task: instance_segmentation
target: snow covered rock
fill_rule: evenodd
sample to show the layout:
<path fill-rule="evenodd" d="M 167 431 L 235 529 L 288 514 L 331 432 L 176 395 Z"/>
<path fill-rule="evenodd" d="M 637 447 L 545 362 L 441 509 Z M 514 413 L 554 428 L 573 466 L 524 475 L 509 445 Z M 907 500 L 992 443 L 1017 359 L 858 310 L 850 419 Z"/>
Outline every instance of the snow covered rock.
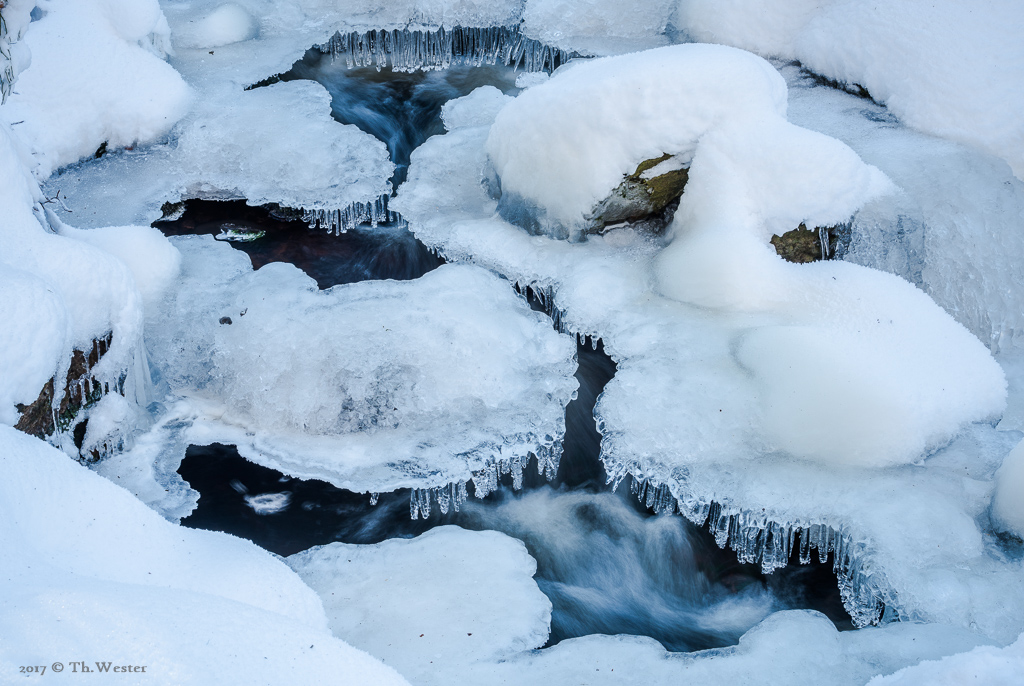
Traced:
<path fill-rule="evenodd" d="M 59 167 L 93 155 L 104 142 L 109 148 L 126 147 L 158 140 L 186 113 L 190 91 L 176 71 L 161 59 L 166 48 L 169 29 L 156 0 L 129 2 L 122 0 L 56 0 L 46 4 L 46 15 L 29 26 L 23 41 L 33 53 L 32 65 L 21 74 L 16 91 L 0 114 L 9 123 L 20 122 L 17 127 L 36 155 L 38 177 L 43 180 Z"/>
<path fill-rule="evenodd" d="M 532 578 L 537 566 L 522 542 L 495 531 L 469 531 L 453 526 L 440 526 L 412 539 L 391 539 L 375 545 L 328 544 L 289 557 L 285 560 L 322 599 L 332 632 L 339 638 L 378 657 L 415 683 L 425 683 L 443 669 L 456 672 L 466 664 L 496 662 L 542 646 L 547 639 L 552 605 Z"/>

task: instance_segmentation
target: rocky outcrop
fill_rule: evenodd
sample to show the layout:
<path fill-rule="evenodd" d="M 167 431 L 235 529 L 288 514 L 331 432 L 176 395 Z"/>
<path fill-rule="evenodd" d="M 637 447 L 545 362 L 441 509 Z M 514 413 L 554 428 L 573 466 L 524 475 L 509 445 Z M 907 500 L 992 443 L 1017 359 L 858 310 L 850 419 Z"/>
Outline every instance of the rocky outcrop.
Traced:
<path fill-rule="evenodd" d="M 827 259 L 834 259 L 845 249 L 849 242 L 850 224 L 841 224 L 833 226 L 808 229 L 804 223 L 797 228 L 781 235 L 773 235 L 770 241 L 779 256 L 788 261 L 795 263 L 807 263 Z"/>
<path fill-rule="evenodd" d="M 613 190 L 608 197 L 598 203 L 586 218 L 587 224 L 584 233 L 602 233 L 607 226 L 625 222 L 641 221 L 661 214 L 681 197 L 688 178 L 688 168 L 672 155 L 665 154 L 657 158 L 644 161 Z"/>
<path fill-rule="evenodd" d="M 82 418 L 82 411 L 92 406 L 111 390 L 107 384 L 101 384 L 90 374 L 91 370 L 111 347 L 112 333 L 93 341 L 92 348 L 87 352 L 77 349 L 73 351 L 70 366 L 62 384 L 59 404 L 54 408 L 55 379 L 51 378 L 44 386 L 36 400 L 28 405 L 16 405 L 21 417 L 14 427 L 28 434 L 45 439 L 57 433 L 72 431 L 75 445 L 81 448 L 88 419 Z M 100 458 L 98 454 L 79 456 L 89 462 Z M 122 392 L 123 377 L 115 391 Z"/>

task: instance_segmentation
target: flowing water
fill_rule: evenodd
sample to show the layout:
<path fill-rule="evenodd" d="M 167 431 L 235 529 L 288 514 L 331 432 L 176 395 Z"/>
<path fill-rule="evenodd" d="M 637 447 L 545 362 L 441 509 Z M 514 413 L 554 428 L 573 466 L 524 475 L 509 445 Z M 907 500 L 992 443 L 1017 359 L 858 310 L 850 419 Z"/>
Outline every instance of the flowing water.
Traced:
<path fill-rule="evenodd" d="M 718 549 L 709 533 L 677 515 L 654 516 L 630 495 L 628 480 L 614 493 L 606 483 L 593 411 L 598 395 L 615 372 L 614 362 L 589 340 L 578 345 L 579 396 L 566 407 L 566 433 L 560 469 L 554 481 L 548 484 L 531 469 L 522 491 L 514 492 L 509 483 L 482 500 L 470 499 L 460 511 L 414 520 L 409 517 L 409 490 L 382 495 L 374 506 L 366 495 L 347 492 L 323 482 L 299 480 L 245 461 L 231 445 L 190 446 L 179 472 L 201 495 L 197 510 L 182 523 L 191 527 L 228 531 L 283 556 L 330 542 L 367 543 L 417 535 L 439 524 L 496 530 L 523 540 L 538 563 L 537 583 L 553 602 L 551 643 L 593 633 L 650 635 L 671 650 L 686 651 L 732 644 L 771 610 L 808 607 L 826 613 L 841 629 L 852 626 L 841 604 L 831 564 L 792 565 L 767 577 L 756 566 L 739 564 L 734 553 Z M 414 279 L 441 264 L 400 222 L 361 228 L 337 236 L 311 230 L 279 209 L 253 208 L 244 204 L 191 201 L 183 218 L 156 224 L 168 234 L 242 232 L 254 240 L 232 243 L 249 254 L 255 268 L 272 261 L 291 262 L 316 279 L 321 288 L 368 279 Z M 444 132 L 439 115 L 442 103 L 486 83 L 513 92 L 515 73 L 503 67 L 460 68 L 413 74 L 368 68 L 350 70 L 313 50 L 282 78 L 315 78 L 332 93 L 334 115 L 340 122 L 353 124 L 385 141 L 398 168 L 394 183 L 404 180 L 410 153 L 429 136 Z"/>

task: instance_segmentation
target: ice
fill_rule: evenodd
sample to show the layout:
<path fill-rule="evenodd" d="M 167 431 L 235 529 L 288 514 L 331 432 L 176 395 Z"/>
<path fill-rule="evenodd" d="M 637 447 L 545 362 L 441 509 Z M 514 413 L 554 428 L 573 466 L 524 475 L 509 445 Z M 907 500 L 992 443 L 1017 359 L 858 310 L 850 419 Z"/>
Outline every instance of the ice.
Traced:
<path fill-rule="evenodd" d="M 609 2 L 605 0 L 528 0 L 523 11 L 523 30 L 525 34 L 546 44 L 581 53 L 604 55 L 630 52 L 666 44 L 669 40 L 666 31 L 678 0 L 639 0 L 628 3 Z"/>
<path fill-rule="evenodd" d="M 157 371 L 170 392 L 189 398 L 196 418 L 190 435 L 194 443 L 235 442 L 245 457 L 300 478 L 319 478 L 356 492 L 385 492 L 400 488 L 441 489 L 473 479 L 479 496 L 486 492 L 497 470 L 520 475 L 532 455 L 540 458 L 540 469 L 552 475 L 557 467 L 566 405 L 576 390 L 574 348 L 571 338 L 555 332 L 546 316 L 532 312 L 508 283 L 475 266 L 444 266 L 412 282 L 368 281 L 318 291 L 315 282 L 290 264 L 272 263 L 253 273 L 246 255 L 208 237 L 184 237 L 173 240 L 184 256 L 182 278 L 165 304 L 147 323 L 147 334 Z M 425 509 L 444 494 L 423 492 Z"/>
<path fill-rule="evenodd" d="M 389 179 L 394 169 L 383 143 L 353 126 L 336 123 L 330 116 L 330 96 L 320 85 L 306 81 L 295 81 L 242 92 L 209 93 L 210 101 L 180 126 L 181 134 L 175 145 L 156 146 L 145 151 L 115 153 L 66 171 L 48 182 L 48 192 L 62 191 L 80 226 L 92 226 L 122 223 L 148 223 L 160 217 L 162 204 L 183 198 L 246 199 L 250 205 L 273 203 L 307 210 L 311 216 L 321 212 L 323 227 L 333 228 L 329 218 L 339 214 L 340 228 L 349 228 L 361 218 L 376 220 L 386 218 L 386 207 L 374 209 L 379 197 L 391 193 Z"/>
<path fill-rule="evenodd" d="M 318 47 L 325 52 L 330 52 L 335 59 L 344 60 L 347 66 L 375 66 L 379 69 L 388 65 L 397 71 L 441 69 L 459 65 L 477 66 L 500 63 L 530 72 L 550 71 L 568 60 L 571 53 L 522 36 L 518 27 L 495 26 L 491 27 L 468 27 L 449 24 L 434 30 L 381 29 L 364 32 L 337 33 L 328 42 Z"/>
<path fill-rule="evenodd" d="M 795 546 L 803 558 L 833 556 L 846 606 L 858 624 L 900 617 L 969 626 L 1005 642 L 1022 631 L 1017 590 L 1023 583 L 1019 565 L 992 551 L 986 521 L 994 473 L 1019 436 L 968 422 L 997 418 L 1005 398 L 1004 377 L 982 345 L 910 284 L 883 273 L 839 262 L 792 266 L 767 253 L 768 230 L 747 218 L 751 212 L 764 223 L 793 212 L 852 214 L 875 174 L 846 149 L 804 131 L 803 161 L 784 149 L 774 151 L 787 162 L 778 175 L 749 171 L 739 196 L 728 184 L 729 157 L 713 136 L 701 142 L 671 237 L 650 236 L 625 226 L 577 245 L 529 234 L 495 216 L 497 202 L 488 194 L 487 126 L 457 129 L 428 141 L 414 153 L 409 178 L 393 204 L 420 239 L 452 261 L 473 261 L 540 291 L 563 330 L 599 337 L 619 368 L 597 405 L 604 464 L 613 482 L 631 475 L 642 482 L 650 505 L 682 513 L 701 525 L 709 519 L 718 540 L 769 571 L 787 563 Z M 654 268 L 686 257 L 684 246 L 725 273 L 693 264 L 682 283 L 667 290 Z M 715 216 L 715 195 L 737 198 L 746 213 L 711 221 L 700 243 L 700 222 Z M 703 184 L 700 167 L 703 150 L 716 153 L 714 170 L 723 185 Z M 746 231 L 713 231 L 729 220 Z M 701 295 L 700 308 L 679 301 Z"/>
<path fill-rule="evenodd" d="M 286 562 L 321 596 L 333 635 L 382 659 L 414 683 L 444 683 L 468 664 L 498 662 L 542 646 L 547 639 L 552 605 L 532 578 L 537 566 L 522 542 L 494 531 L 470 531 L 454 526 L 440 526 L 412 539 L 393 539 L 374 545 L 328 544 L 286 558 Z"/>
<path fill-rule="evenodd" d="M 795 59 L 814 72 L 843 83 L 860 85 L 904 122 L 925 132 L 974 145 L 1006 160 L 1020 180 L 1024 174 L 1024 127 L 1018 114 L 1024 104 L 1018 85 L 1024 77 L 1024 55 L 1018 45 L 1024 22 L 1022 6 L 1012 0 L 994 0 L 981 9 L 950 0 L 937 3 L 923 0 L 900 0 L 879 5 L 861 0 L 839 0 L 832 2 L 757 0 L 723 3 L 706 0 L 682 0 L 674 22 L 677 29 L 695 40 L 739 46 L 766 55 Z"/>
<path fill-rule="evenodd" d="M 204 683 L 212 679 L 221 683 L 301 680 L 310 683 L 338 677 L 353 683 L 405 684 L 403 678 L 368 655 L 330 636 L 320 600 L 287 566 L 253 544 L 225 534 L 187 529 L 168 523 L 121 488 L 96 475 L 43 442 L 0 425 L 0 543 L 6 552 L 0 566 L 5 582 L 0 590 L 4 611 L 0 617 L 0 664 L 12 675 L 22 663 L 51 665 L 54 657 L 88 660 L 94 656 L 147 666 L 145 681 L 162 684 Z"/>
<path fill-rule="evenodd" d="M 446 129 L 450 131 L 460 128 L 488 125 L 492 123 L 500 110 L 515 98 L 504 94 L 494 86 L 481 86 L 468 95 L 450 100 L 442 106 L 441 116 Z"/>
<path fill-rule="evenodd" d="M 994 520 L 1002 530 L 1011 532 L 1020 538 L 1024 538 L 1024 443 L 1017 445 L 1007 456 L 995 476 L 996 484 L 992 507 L 992 515 Z"/>
<path fill-rule="evenodd" d="M 290 506 L 291 496 L 291 492 L 281 492 L 279 493 L 267 493 L 249 496 L 245 496 L 245 502 L 257 515 L 267 515 L 276 514 L 284 511 Z"/>
<path fill-rule="evenodd" d="M 864 99 L 816 83 L 794 66 L 782 67 L 789 84 L 789 117 L 793 122 L 843 140 L 866 161 L 880 168 L 900 187 L 901 192 L 868 204 L 853 220 L 851 242 L 844 250 L 844 259 L 898 274 L 921 288 L 995 351 L 1014 348 L 1024 326 L 1021 318 L 1024 304 L 1016 290 L 1006 285 L 1024 278 L 1017 256 L 1024 248 L 1018 227 L 1024 217 L 1024 185 L 1001 160 L 960 144 L 935 138 L 904 127 L 888 110 Z"/>
<path fill-rule="evenodd" d="M 877 676 L 867 683 L 871 686 L 954 686 L 971 683 L 998 686 L 1012 686 L 1020 681 L 1021 671 L 1024 667 L 1024 638 L 1020 638 L 1012 644 L 1004 648 L 981 646 L 967 652 L 947 656 L 937 660 L 926 660 L 917 665 L 904 668 L 889 676 Z"/>
<path fill-rule="evenodd" d="M 22 40 L 32 53 L 32 64 L 20 76 L 14 92 L 0 113 L 0 118 L 15 126 L 34 151 L 38 178 L 44 179 L 57 168 L 94 154 L 103 143 L 110 149 L 153 142 L 163 136 L 187 110 L 189 89 L 176 71 L 161 59 L 159 46 L 166 44 L 167 24 L 155 0 L 128 2 L 124 0 L 58 0 L 47 3 L 46 16 L 31 24 Z"/>

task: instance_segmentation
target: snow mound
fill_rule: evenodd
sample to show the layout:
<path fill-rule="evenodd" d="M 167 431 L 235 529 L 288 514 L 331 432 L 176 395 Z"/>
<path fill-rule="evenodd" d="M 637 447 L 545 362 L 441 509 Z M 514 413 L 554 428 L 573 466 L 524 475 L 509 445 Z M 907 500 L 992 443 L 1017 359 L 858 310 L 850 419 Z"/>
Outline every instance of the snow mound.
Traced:
<path fill-rule="evenodd" d="M 688 163 L 704 133 L 731 117 L 785 116 L 786 90 L 784 81 L 768 63 L 748 53 L 723 46 L 672 46 L 613 58 L 593 60 L 556 74 L 547 82 L 529 89 L 498 114 L 486 147 L 501 182 L 503 208 L 513 214 L 521 206 L 534 213 L 543 233 L 576 239 L 588 213 L 644 161 L 671 154 Z"/>
<path fill-rule="evenodd" d="M 111 149 L 153 142 L 166 134 L 187 110 L 190 90 L 175 70 L 160 59 L 169 28 L 156 0 L 129 2 L 122 0 L 57 0 L 47 3 L 47 14 L 27 28 L 23 41 L 32 52 L 32 64 L 19 76 L 18 87 L 0 114 L 7 123 L 19 122 L 18 130 L 36 154 L 37 176 L 42 180 L 58 168 L 92 155 L 104 144 Z"/>
<path fill-rule="evenodd" d="M 446 129 L 450 131 L 460 128 L 488 125 L 492 123 L 497 115 L 508 103 L 512 102 L 514 98 L 504 94 L 494 86 L 481 86 L 468 95 L 450 100 L 442 106 L 441 117 Z"/>
<path fill-rule="evenodd" d="M 224 3 L 194 23 L 189 30 L 178 34 L 176 43 L 183 47 L 201 49 L 215 48 L 255 38 L 259 32 L 259 24 L 255 17 L 244 7 L 235 3 Z"/>
<path fill-rule="evenodd" d="M 322 598 L 333 635 L 378 657 L 417 684 L 432 680 L 440 668 L 456 672 L 456 665 L 498 661 L 542 646 L 547 639 L 552 605 L 532 578 L 537 566 L 522 542 L 495 531 L 468 531 L 455 526 L 440 526 L 412 539 L 393 539 L 374 545 L 328 544 L 288 557 L 285 562 Z"/>
<path fill-rule="evenodd" d="M 185 255 L 182 279 L 147 329 L 154 360 L 172 392 L 192 397 L 205 420 L 196 425 L 196 442 L 235 442 L 244 456 L 294 476 L 322 479 L 356 492 L 383 492 L 405 487 L 439 488 L 477 478 L 477 494 L 485 492 L 498 464 L 524 466 L 532 454 L 539 456 L 545 472 L 556 469 L 564 425 L 564 408 L 576 390 L 574 348 L 571 338 L 557 334 L 543 315 L 531 311 L 508 283 L 476 267 L 444 266 L 414 281 L 367 281 L 318 291 L 315 282 L 290 264 L 272 263 L 253 273 L 246 255 L 208 237 L 187 237 L 173 241 Z"/>
<path fill-rule="evenodd" d="M 1024 95 L 1018 86 L 1024 79 L 1024 53 L 1019 48 L 1019 37 L 1024 29 L 1024 8 L 1013 0 L 993 0 L 982 7 L 946 0 L 937 3 L 923 0 L 899 0 L 881 5 L 860 0 L 834 0 L 827 2 L 776 0 L 742 0 L 726 3 L 703 0 L 682 0 L 675 21 L 676 27 L 694 40 L 738 46 L 767 55 L 799 60 L 806 68 L 842 83 L 860 85 L 907 124 L 925 132 L 975 145 L 1007 161 L 1019 179 L 1024 179 L 1024 126 L 1018 114 L 1024 106 Z"/>
<path fill-rule="evenodd" d="M 255 545 L 225 534 L 183 528 L 168 523 L 121 488 L 96 475 L 40 441 L 0 425 L 0 543 L 7 552 L 0 564 L 5 581 L 0 594 L 5 611 L 0 618 L 0 660 L 9 671 L 25 661 L 48 665 L 51 651 L 64 655 L 96 654 L 147 667 L 146 680 L 161 684 L 208 683 L 211 678 L 223 683 L 274 681 L 296 678 L 316 682 L 329 674 L 356 683 L 405 684 L 403 679 L 378 661 L 329 635 L 321 601 L 288 567 Z M 256 645 L 264 659 L 251 659 Z"/>

